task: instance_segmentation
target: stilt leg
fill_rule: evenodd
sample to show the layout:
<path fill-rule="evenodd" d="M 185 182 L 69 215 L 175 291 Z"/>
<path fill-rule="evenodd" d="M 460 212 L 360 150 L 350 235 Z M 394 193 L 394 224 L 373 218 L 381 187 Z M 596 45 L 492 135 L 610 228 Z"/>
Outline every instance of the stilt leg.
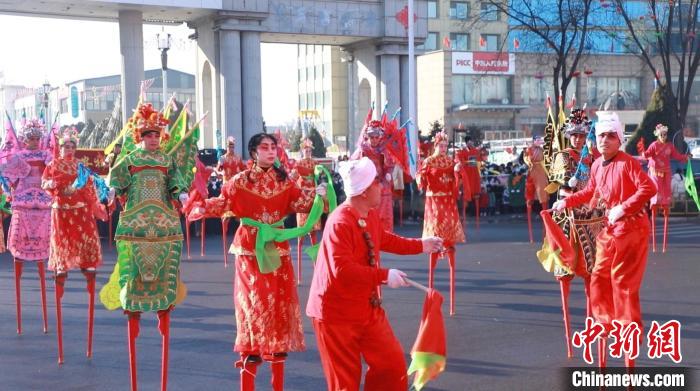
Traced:
<path fill-rule="evenodd" d="M 480 228 L 480 200 L 478 196 L 474 201 L 476 216 L 475 224 L 476 226 L 477 232 Z"/>
<path fill-rule="evenodd" d="M 530 243 L 533 243 L 532 220 L 531 213 L 532 215 L 532 202 L 527 202 L 526 208 L 527 218 L 528 229 L 529 239 Z"/>
<path fill-rule="evenodd" d="M 108 217 L 108 245 L 111 250 L 113 247 L 113 242 L 112 238 L 113 233 L 112 222 L 112 214 L 113 213 L 109 212 L 109 208 L 107 209 Z"/>
<path fill-rule="evenodd" d="M 465 199 L 463 199 L 462 212 L 462 221 L 463 219 L 466 227 L 467 218 L 467 214 L 466 213 L 468 205 L 468 201 Z"/>
<path fill-rule="evenodd" d="M 67 274 L 64 272 L 55 275 L 55 290 L 56 312 L 56 326 L 58 350 L 58 364 L 62 365 L 64 361 L 63 357 L 63 346 L 62 323 L 62 298 L 64 293 L 64 289 L 65 281 L 67 278 Z"/>
<path fill-rule="evenodd" d="M 669 217 L 670 211 L 668 206 L 664 206 L 663 208 L 664 218 L 664 226 L 663 237 L 662 252 L 665 253 L 667 248 L 668 225 L 669 221 Z"/>
<path fill-rule="evenodd" d="M 84 269 L 82 271 L 86 279 L 86 289 L 88 293 L 88 323 L 87 344 L 86 357 L 91 358 L 92 356 L 93 328 L 94 330 L 94 311 L 95 291 L 96 271 L 93 269 Z"/>
<path fill-rule="evenodd" d="M 399 223 L 402 228 L 403 225 L 403 200 L 401 199 L 398 201 L 399 205 Z"/>
<path fill-rule="evenodd" d="M 203 218 L 200 220 L 201 224 L 201 243 L 200 256 L 205 256 L 205 247 L 206 227 L 206 220 L 207 219 Z"/>
<path fill-rule="evenodd" d="M 222 241 L 223 247 L 224 265 L 226 269 L 228 267 L 227 256 L 228 252 L 226 247 L 227 241 L 228 219 L 229 218 L 222 218 L 221 223 L 222 221 Z"/>
<path fill-rule="evenodd" d="M 607 358 L 607 337 L 600 337 L 598 341 L 598 348 L 599 364 L 599 368 L 603 369 L 606 368 Z"/>
<path fill-rule="evenodd" d="M 272 374 L 271 379 L 272 391 L 284 391 L 284 364 L 288 353 L 275 353 L 269 357 L 266 357 L 266 360 L 270 362 L 271 370 Z"/>
<path fill-rule="evenodd" d="M 17 334 L 22 334 L 22 325 L 21 302 L 21 278 L 23 266 L 22 262 L 15 259 L 14 262 L 15 282 L 16 304 L 17 330 Z"/>
<path fill-rule="evenodd" d="M 162 352 L 161 375 L 161 391 L 166 391 L 167 389 L 168 368 L 169 348 L 170 310 L 170 309 L 158 311 L 158 325 L 159 331 L 162 337 Z"/>
<path fill-rule="evenodd" d="M 429 256 L 429 283 L 428 281 L 429 288 L 433 288 L 434 272 L 438 259 L 439 255 L 439 253 L 430 253 Z"/>
<path fill-rule="evenodd" d="M 241 359 L 235 363 L 235 367 L 240 368 L 240 391 L 255 391 L 255 379 L 258 365 L 262 362 L 262 358 L 258 355 L 241 354 Z"/>
<path fill-rule="evenodd" d="M 455 255 L 455 249 L 453 248 L 447 251 L 447 253 L 450 271 L 450 316 L 455 315 L 455 276 L 456 270 Z"/>
<path fill-rule="evenodd" d="M 652 245 L 652 251 L 656 253 L 656 238 L 655 234 L 656 222 L 656 218 L 657 210 L 656 206 L 652 206 L 651 209 L 651 225 Z"/>
<path fill-rule="evenodd" d="M 136 348 L 135 344 L 139 333 L 140 312 L 132 312 L 126 311 L 128 318 L 128 343 L 130 367 L 130 373 L 131 391 L 137 391 L 137 379 L 136 356 Z"/>
<path fill-rule="evenodd" d="M 304 240 L 303 236 L 297 238 L 297 285 L 301 285 L 302 277 L 301 262 L 302 264 L 302 248 Z"/>
<path fill-rule="evenodd" d="M 570 291 L 571 278 L 566 277 L 559 279 L 561 296 L 562 308 L 564 324 L 566 341 L 567 351 L 567 357 L 572 359 L 573 355 L 573 350 L 572 345 L 570 324 L 568 300 Z"/>
<path fill-rule="evenodd" d="M 44 334 L 48 333 L 48 325 L 47 308 L 46 289 L 45 270 L 45 266 L 44 261 L 39 261 L 37 265 L 39 277 L 42 308 L 43 330 Z"/>
<path fill-rule="evenodd" d="M 586 298 L 586 316 L 589 317 L 593 317 L 592 310 L 592 305 L 590 297 L 590 277 L 584 279 L 584 287 Z"/>
<path fill-rule="evenodd" d="M 191 260 L 190 250 L 191 236 L 190 227 L 192 222 L 188 219 L 186 219 L 185 222 L 185 235 L 187 251 L 187 258 Z"/>

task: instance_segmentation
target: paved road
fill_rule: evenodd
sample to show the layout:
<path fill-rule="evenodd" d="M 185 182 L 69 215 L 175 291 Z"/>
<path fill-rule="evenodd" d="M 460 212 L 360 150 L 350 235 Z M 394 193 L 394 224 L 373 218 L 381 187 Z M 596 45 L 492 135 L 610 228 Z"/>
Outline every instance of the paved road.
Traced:
<path fill-rule="evenodd" d="M 443 376 L 428 385 L 430 390 L 540 390 L 559 389 L 559 367 L 583 364 L 578 350 L 576 359 L 566 360 L 558 286 L 533 257 L 538 245 L 528 243 L 524 221 L 505 217 L 493 222 L 483 221 L 478 233 L 471 222 L 468 227 L 468 243 L 458 246 L 457 315 L 445 319 L 448 335 L 448 364 Z M 86 296 L 82 274 L 70 274 L 64 299 L 65 363 L 60 369 L 56 364 L 55 321 L 53 299 L 53 283 L 49 280 L 49 335 L 42 334 L 37 276 L 33 267 L 26 267 L 23 282 L 24 312 L 24 335 L 16 336 L 15 329 L 13 274 L 9 255 L 3 254 L 0 259 L 0 388 L 4 390 L 128 390 L 128 363 L 125 316 L 118 311 L 109 312 L 98 305 L 96 313 L 94 359 L 88 360 L 84 357 L 86 326 Z M 223 269 L 220 236 L 208 235 L 206 256 L 183 260 L 182 275 L 189 288 L 189 298 L 173 312 L 169 390 L 232 390 L 238 388 L 238 375 L 232 364 L 236 358 L 231 349 L 235 333 L 231 292 L 232 268 Z M 697 288 L 700 277 L 699 256 L 700 223 L 695 219 L 673 219 L 671 226 L 670 249 L 666 254 L 650 254 L 642 294 L 645 321 L 677 319 L 682 322 L 683 365 L 700 368 L 700 295 Z M 410 349 L 417 330 L 423 298 L 421 291 L 405 288 L 398 290 L 385 290 L 385 306 L 395 330 L 405 349 Z M 325 384 L 310 322 L 304 318 L 307 352 L 291 354 L 287 366 L 287 390 L 322 390 Z M 142 391 L 159 389 L 160 341 L 153 314 L 143 317 L 138 343 L 139 381 Z M 400 268 L 419 281 L 427 280 L 425 256 L 399 257 L 388 255 L 382 258 L 385 265 Z M 580 329 L 584 320 L 584 296 L 580 279 L 572 285 L 571 310 L 574 329 Z M 440 262 L 435 285 L 446 294 L 449 290 L 447 262 Z M 107 250 L 98 286 L 104 285 L 115 259 L 114 250 Z M 304 267 L 304 281 L 299 290 L 302 310 L 307 297 L 311 267 L 308 261 Z M 269 369 L 263 367 L 258 377 L 259 390 L 269 389 Z M 405 236 L 418 236 L 421 228 L 413 223 L 397 230 Z M 641 359 L 637 365 L 668 365 L 671 361 Z M 542 232 L 537 223 L 534 232 Z"/>

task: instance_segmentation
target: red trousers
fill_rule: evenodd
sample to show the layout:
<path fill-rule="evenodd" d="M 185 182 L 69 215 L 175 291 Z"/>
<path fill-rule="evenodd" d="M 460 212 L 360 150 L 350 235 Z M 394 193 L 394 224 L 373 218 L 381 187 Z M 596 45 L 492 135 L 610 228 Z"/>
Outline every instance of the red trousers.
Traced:
<path fill-rule="evenodd" d="M 635 322 L 642 328 L 642 319 L 639 292 L 646 266 L 648 246 L 647 239 L 649 234 L 647 226 L 642 226 L 635 230 L 622 233 L 610 232 L 610 228 L 606 228 L 598 234 L 596 241 L 596 263 L 592 272 L 590 285 L 592 309 L 595 320 L 605 326 L 607 331 L 612 330 L 612 320 L 618 320 L 624 325 Z"/>
<path fill-rule="evenodd" d="M 329 391 L 354 391 L 359 390 L 362 376 L 362 357 L 367 364 L 368 368 L 365 377 L 364 390 L 371 391 L 407 391 L 407 369 L 403 349 L 394 334 L 383 310 L 378 308 L 371 320 L 364 324 L 329 323 L 313 318 L 312 322 L 316 335 L 319 351 Z"/>

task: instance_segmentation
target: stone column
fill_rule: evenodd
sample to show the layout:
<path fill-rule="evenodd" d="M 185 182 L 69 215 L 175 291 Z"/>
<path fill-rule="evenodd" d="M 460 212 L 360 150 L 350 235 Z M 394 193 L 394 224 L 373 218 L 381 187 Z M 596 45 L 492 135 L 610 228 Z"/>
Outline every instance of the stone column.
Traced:
<path fill-rule="evenodd" d="M 143 17 L 141 11 L 126 10 L 122 10 L 118 12 L 119 22 L 120 45 L 121 63 L 121 83 L 122 123 L 125 124 L 138 103 L 140 87 L 140 83 L 144 78 L 143 27 Z"/>
<path fill-rule="evenodd" d="M 219 30 L 220 57 L 221 91 L 221 108 L 224 139 L 224 148 L 227 136 L 233 136 L 237 140 L 236 145 L 238 153 L 242 153 L 246 148 L 248 138 L 244 138 L 243 127 L 243 115 L 241 79 L 241 34 L 239 31 L 227 30 Z"/>
<path fill-rule="evenodd" d="M 377 102 L 376 109 L 378 110 L 377 115 L 381 115 L 381 110 L 383 110 L 385 102 L 388 101 L 387 112 L 388 116 L 392 116 L 401 103 L 401 90 L 400 75 L 399 56 L 394 54 L 382 54 L 380 57 L 380 74 L 381 80 L 380 91 L 381 101 Z"/>
<path fill-rule="evenodd" d="M 401 109 L 400 118 L 400 124 L 403 124 L 409 117 L 409 87 L 408 89 L 409 80 L 408 61 L 409 57 L 406 55 L 401 55 L 400 58 L 400 105 Z M 415 124 L 415 118 L 414 121 Z"/>
<path fill-rule="evenodd" d="M 256 31 L 243 31 L 241 34 L 241 67 L 242 83 L 243 137 L 241 142 L 246 144 L 251 136 L 262 131 L 262 111 L 261 62 L 260 33 Z M 244 152 L 247 157 L 247 150 Z"/>

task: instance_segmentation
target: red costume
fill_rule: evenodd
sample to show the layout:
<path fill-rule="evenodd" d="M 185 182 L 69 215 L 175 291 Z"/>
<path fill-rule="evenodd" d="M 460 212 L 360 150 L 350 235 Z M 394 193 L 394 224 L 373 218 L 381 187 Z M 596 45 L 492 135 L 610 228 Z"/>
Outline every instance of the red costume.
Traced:
<path fill-rule="evenodd" d="M 466 200 L 470 200 L 474 198 L 478 198 L 480 196 L 481 188 L 481 184 L 479 166 L 479 162 L 482 156 L 481 150 L 472 146 L 466 146 L 457 153 L 458 162 L 461 163 L 461 169 L 464 176 L 468 181 L 468 187 L 471 194 L 467 195 L 463 193 L 463 198 Z M 467 186 L 465 184 L 464 188 L 466 193 Z"/>
<path fill-rule="evenodd" d="M 592 310 L 595 319 L 606 327 L 607 332 L 612 329 L 612 320 L 617 320 L 626 325 L 633 322 L 642 327 L 642 319 L 639 298 L 639 293 L 647 258 L 647 239 L 649 232 L 649 222 L 644 206 L 656 192 L 655 185 L 636 160 L 620 150 L 614 157 L 607 161 L 599 159 L 593 163 L 590 178 L 586 188 L 567 197 L 564 201 L 565 207 L 575 207 L 588 202 L 591 207 L 603 207 L 609 209 L 621 204 L 624 215 L 613 224 L 609 224 L 596 236 L 596 263 L 591 274 L 590 286 Z"/>
<path fill-rule="evenodd" d="M 314 168 L 317 162 L 312 158 L 302 158 L 296 162 L 291 174 L 291 176 L 295 181 L 299 188 L 314 191 L 316 186 L 314 179 Z M 302 275 L 301 268 L 302 249 L 304 237 L 302 236 L 297 239 L 297 283 L 301 284 Z M 321 231 L 321 221 L 319 220 L 314 225 L 311 232 L 308 234 L 312 245 L 315 245 L 317 241 L 316 231 Z M 297 228 L 303 226 L 306 222 L 308 218 L 308 213 L 296 213 Z"/>
<path fill-rule="evenodd" d="M 220 157 L 217 167 L 217 171 L 223 176 L 224 183 L 233 178 L 237 173 L 247 169 L 242 159 L 234 153 L 226 153 Z"/>
<path fill-rule="evenodd" d="M 459 218 L 456 200 L 458 191 L 457 186 L 458 182 L 455 170 L 455 163 L 447 155 L 437 154 L 429 157 L 423 161 L 417 177 L 418 185 L 425 193 L 425 209 L 423 231 L 423 237 L 437 236 L 443 239 L 443 244 L 447 251 L 450 270 L 450 296 L 451 300 L 450 315 L 454 314 L 455 244 L 465 240 L 463 228 Z M 431 253 L 429 269 L 429 287 L 433 288 L 433 273 L 439 257 L 440 253 Z M 441 140 L 447 142 L 446 134 Z M 436 144 L 441 143 L 437 139 Z"/>
<path fill-rule="evenodd" d="M 650 145 L 644 153 L 644 155 L 648 160 L 649 175 L 656 185 L 658 193 L 651 198 L 651 206 L 660 206 L 664 208 L 668 208 L 672 201 L 671 182 L 672 171 L 671 173 L 670 159 L 674 159 L 685 163 L 688 156 L 678 153 L 673 144 L 669 142 L 662 142 L 657 140 Z"/>
<path fill-rule="evenodd" d="M 359 390 L 362 373 L 362 365 L 360 357 L 364 357 L 369 368 L 365 376 L 365 390 L 407 390 L 406 366 L 403 349 L 392 331 L 379 297 L 380 285 L 388 278 L 388 270 L 379 266 L 379 251 L 401 254 L 416 254 L 422 251 L 421 240 L 403 238 L 383 229 L 378 212 L 370 209 L 367 217 L 362 219 L 355 209 L 346 203 L 338 207 L 328 218 L 315 267 L 306 312 L 312 319 L 329 390 Z M 369 247 L 366 235 L 374 247 Z"/>
<path fill-rule="evenodd" d="M 234 350 L 241 353 L 241 360 L 236 365 L 241 368 L 242 378 L 241 389 L 253 389 L 254 379 L 261 357 L 273 364 L 282 364 L 287 352 L 305 350 L 304 338 L 295 280 L 290 254 L 290 247 L 288 241 L 269 243 L 266 247 L 266 252 L 272 251 L 280 255 L 281 266 L 270 273 L 261 274 L 255 254 L 255 247 L 258 228 L 242 223 L 236 232 L 230 252 L 236 255 L 236 271 L 234 279 L 234 300 L 237 332 Z M 241 172 L 223 186 L 221 197 L 206 200 L 208 214 L 210 208 L 220 208 L 220 215 L 228 211 L 240 218 L 249 218 L 263 224 L 274 224 L 281 221 L 291 212 L 309 212 L 315 195 L 313 190 L 301 190 L 291 179 L 279 180 L 277 172 L 273 168 L 265 169 L 255 165 L 250 169 Z M 283 386 L 283 365 L 273 365 L 273 389 L 281 390 Z"/>

